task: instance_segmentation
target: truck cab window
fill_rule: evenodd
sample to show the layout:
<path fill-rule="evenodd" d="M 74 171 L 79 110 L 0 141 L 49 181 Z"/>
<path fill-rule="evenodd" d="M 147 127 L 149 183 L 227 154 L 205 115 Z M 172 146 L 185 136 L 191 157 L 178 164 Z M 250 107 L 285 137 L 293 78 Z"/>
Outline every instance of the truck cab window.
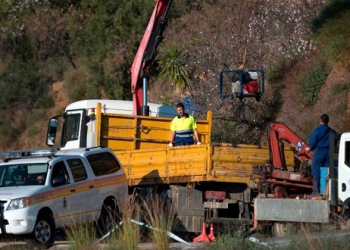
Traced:
<path fill-rule="evenodd" d="M 61 146 L 64 147 L 68 141 L 77 140 L 78 140 L 80 128 L 81 114 L 77 113 L 75 114 L 70 114 L 66 116 L 65 121 L 63 125 L 62 132 L 62 139 Z"/>

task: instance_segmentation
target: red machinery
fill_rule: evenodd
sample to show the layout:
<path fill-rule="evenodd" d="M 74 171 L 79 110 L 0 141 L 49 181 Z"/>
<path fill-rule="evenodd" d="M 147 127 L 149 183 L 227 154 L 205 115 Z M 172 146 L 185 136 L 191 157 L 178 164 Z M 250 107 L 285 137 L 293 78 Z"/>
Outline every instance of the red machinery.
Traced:
<path fill-rule="evenodd" d="M 156 4 L 140 44 L 132 65 L 131 70 L 131 89 L 133 96 L 133 115 L 149 115 L 149 108 L 147 105 L 147 81 L 150 76 L 151 67 L 155 57 L 158 51 L 159 44 L 163 38 L 163 33 L 166 27 L 167 22 L 167 18 L 168 12 L 172 2 L 172 0 L 156 0 Z"/>
<path fill-rule="evenodd" d="M 307 151 L 308 145 L 305 143 L 283 123 L 274 122 L 270 124 L 268 134 L 270 153 L 270 164 L 261 168 L 259 171 L 262 176 L 261 182 L 264 187 L 273 187 L 274 198 L 293 197 L 297 194 L 308 189 L 312 189 L 312 182 L 310 170 L 312 156 L 311 152 Z M 294 153 L 296 166 L 292 169 L 287 168 L 285 160 L 284 147 L 285 143 L 289 144 Z"/>
<path fill-rule="evenodd" d="M 229 97 L 234 99 L 237 98 L 241 100 L 252 97 L 256 99 L 256 101 L 260 101 L 264 93 L 264 70 L 249 70 L 246 72 L 242 70 L 221 70 L 219 77 L 219 86 L 220 98 L 224 99 Z"/>

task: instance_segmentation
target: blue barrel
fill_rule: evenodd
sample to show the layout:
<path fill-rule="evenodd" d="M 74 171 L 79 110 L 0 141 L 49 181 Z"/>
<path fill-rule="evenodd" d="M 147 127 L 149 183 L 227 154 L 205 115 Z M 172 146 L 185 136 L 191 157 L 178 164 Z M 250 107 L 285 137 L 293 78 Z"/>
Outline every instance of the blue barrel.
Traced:
<path fill-rule="evenodd" d="M 329 168 L 327 167 L 321 167 L 320 170 L 321 170 L 320 177 L 320 194 L 324 194 L 324 190 L 326 186 L 327 179 L 328 173 Z"/>
<path fill-rule="evenodd" d="M 320 177 L 320 194 L 324 194 L 324 190 L 328 181 L 329 169 L 328 167 L 321 167 L 320 170 L 321 170 Z M 335 169 L 335 176 L 336 178 L 338 174 L 338 170 L 336 167 Z"/>

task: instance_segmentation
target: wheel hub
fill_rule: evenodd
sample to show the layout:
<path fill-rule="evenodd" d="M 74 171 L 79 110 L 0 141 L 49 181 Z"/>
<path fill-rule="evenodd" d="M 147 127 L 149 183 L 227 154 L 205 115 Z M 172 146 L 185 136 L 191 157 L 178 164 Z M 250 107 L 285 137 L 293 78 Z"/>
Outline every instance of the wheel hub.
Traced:
<path fill-rule="evenodd" d="M 45 242 L 49 240 L 50 236 L 50 227 L 47 223 L 43 222 L 39 222 L 41 223 L 38 223 L 35 231 L 35 236 L 37 240 L 41 242 Z"/>

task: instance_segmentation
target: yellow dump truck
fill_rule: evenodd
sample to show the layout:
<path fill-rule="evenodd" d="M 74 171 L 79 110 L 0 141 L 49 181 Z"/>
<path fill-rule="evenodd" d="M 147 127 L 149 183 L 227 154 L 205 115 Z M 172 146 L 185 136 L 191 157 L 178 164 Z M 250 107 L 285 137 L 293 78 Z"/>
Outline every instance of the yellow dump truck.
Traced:
<path fill-rule="evenodd" d="M 260 187 L 260 174 L 254 174 L 255 168 L 269 164 L 270 160 L 269 148 L 255 145 L 235 145 L 224 143 L 217 144 L 211 142 L 212 122 L 212 111 L 208 112 L 205 120 L 196 120 L 202 144 L 189 146 L 169 147 L 170 123 L 176 112 L 166 105 L 154 106 L 150 104 L 152 116 L 136 116 L 129 114 L 125 100 L 122 104 L 109 100 L 86 100 L 70 104 L 66 109 L 62 126 L 61 149 L 101 146 L 108 147 L 114 151 L 121 162 L 127 175 L 130 192 L 153 189 L 168 197 L 178 209 L 178 217 L 180 222 L 177 229 L 181 231 L 199 232 L 206 215 L 215 218 L 219 222 L 222 217 L 224 221 L 251 220 L 252 202 Z M 50 119 L 47 139 L 48 145 L 54 145 L 57 131 L 60 127 L 57 116 Z M 293 166 L 294 162 L 293 152 L 287 148 L 286 153 L 286 161 L 288 166 Z"/>

